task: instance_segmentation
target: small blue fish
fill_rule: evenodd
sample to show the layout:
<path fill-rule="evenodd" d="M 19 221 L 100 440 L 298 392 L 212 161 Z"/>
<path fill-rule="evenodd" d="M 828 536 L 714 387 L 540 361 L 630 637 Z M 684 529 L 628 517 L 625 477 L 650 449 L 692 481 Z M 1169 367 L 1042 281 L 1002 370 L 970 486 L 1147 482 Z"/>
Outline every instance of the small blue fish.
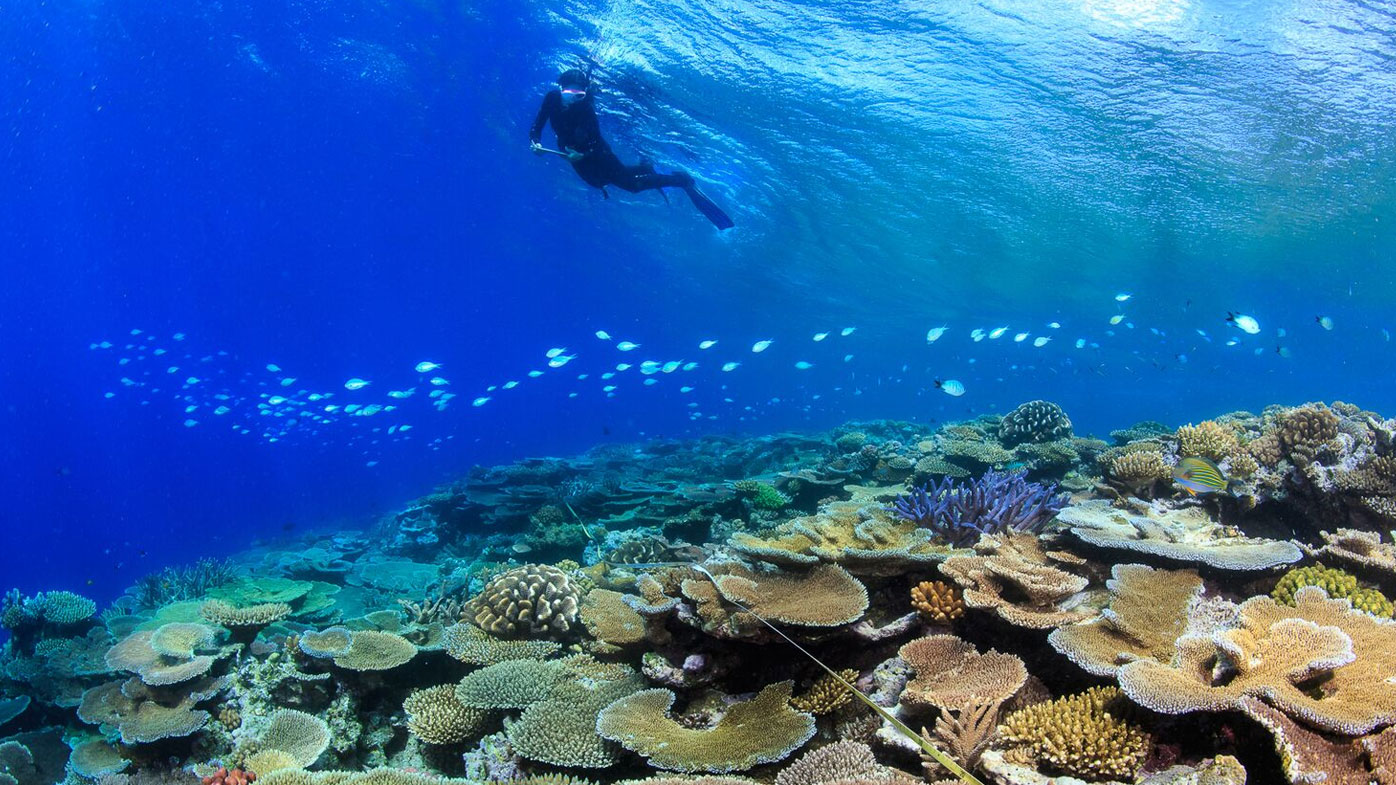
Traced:
<path fill-rule="evenodd" d="M 1218 466 L 1209 459 L 1197 456 L 1183 457 L 1172 471 L 1174 481 L 1192 495 L 1226 492 L 1229 484 L 1227 479 Z"/>
<path fill-rule="evenodd" d="M 957 397 L 962 396 L 965 392 L 964 386 L 960 381 L 951 379 L 952 380 L 935 380 L 934 385 L 943 392 L 953 397 Z"/>

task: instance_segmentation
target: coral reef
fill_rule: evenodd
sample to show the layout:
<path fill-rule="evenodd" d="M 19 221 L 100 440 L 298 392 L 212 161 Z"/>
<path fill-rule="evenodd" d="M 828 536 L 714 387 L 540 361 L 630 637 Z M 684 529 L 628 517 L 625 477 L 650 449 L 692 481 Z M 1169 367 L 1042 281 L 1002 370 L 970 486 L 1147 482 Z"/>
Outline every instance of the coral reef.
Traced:
<path fill-rule="evenodd" d="M 1034 400 L 1006 414 L 938 424 L 870 420 L 815 434 L 661 440 L 477 469 L 381 518 L 375 531 L 307 531 L 233 555 L 143 577 L 107 609 L 70 591 L 8 592 L 0 601 L 0 728 L 0 785 L 184 783 L 282 785 L 458 785 L 503 780 L 540 785 L 753 785 L 859 785 L 957 781 L 957 765 L 987 783 L 1131 782 L 1135 785 L 1240 785 L 1253 763 L 1252 781 L 1386 783 L 1396 768 L 1396 627 L 1387 595 L 1396 585 L 1396 546 L 1382 538 L 1396 526 L 1396 422 L 1341 402 L 1222 414 L 1177 427 L 1144 422 L 1101 440 L 1077 435 L 1059 406 Z M 1195 456 L 1217 462 L 1227 487 L 1193 496 L 1171 479 L 1180 459 Z"/>

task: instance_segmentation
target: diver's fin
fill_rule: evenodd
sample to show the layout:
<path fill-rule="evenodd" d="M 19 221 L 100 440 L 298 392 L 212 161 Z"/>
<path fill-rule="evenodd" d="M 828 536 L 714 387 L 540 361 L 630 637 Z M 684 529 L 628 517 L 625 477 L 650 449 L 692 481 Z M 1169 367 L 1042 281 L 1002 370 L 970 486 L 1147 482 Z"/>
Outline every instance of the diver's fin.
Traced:
<path fill-rule="evenodd" d="M 735 224 L 729 216 L 715 203 L 704 194 L 696 186 L 690 185 L 683 188 L 696 208 L 705 216 L 720 230 L 732 229 Z"/>

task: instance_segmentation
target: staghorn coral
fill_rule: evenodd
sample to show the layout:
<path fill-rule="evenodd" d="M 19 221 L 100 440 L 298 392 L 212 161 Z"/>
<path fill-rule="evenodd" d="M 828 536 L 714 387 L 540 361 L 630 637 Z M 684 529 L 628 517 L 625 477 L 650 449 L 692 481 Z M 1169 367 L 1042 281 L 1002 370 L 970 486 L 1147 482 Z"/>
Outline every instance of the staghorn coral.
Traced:
<path fill-rule="evenodd" d="M 1048 642 L 1059 652 L 1088 672 L 1100 676 L 1113 676 L 1122 664 L 1144 658 L 1166 661 L 1173 656 L 1175 640 L 1187 630 L 1190 611 L 1202 593 L 1203 581 L 1193 570 L 1168 571 L 1135 564 L 1123 564 L 1112 567 L 1112 579 L 1105 584 L 1111 593 L 1109 605 L 1098 618 L 1086 623 L 1060 627 L 1048 635 Z"/>
<path fill-rule="evenodd" d="M 428 744 L 444 745 L 461 743 L 474 736 L 479 735 L 490 715 L 489 711 L 464 705 L 457 697 L 457 684 L 447 684 L 415 691 L 406 698 L 403 708 L 407 718 L 407 726 L 412 735 Z"/>
<path fill-rule="evenodd" d="M 832 676 L 825 674 L 812 684 L 806 692 L 791 699 L 791 706 L 799 711 L 819 716 L 830 714 L 852 703 L 853 697 L 845 686 Z M 853 669 L 839 670 L 839 676 L 846 682 L 851 683 L 858 678 L 858 671 Z"/>
<path fill-rule="evenodd" d="M 1151 746 L 1149 737 L 1141 730 L 1117 717 L 1112 705 L 1121 702 L 1120 691 L 1113 687 L 1094 687 L 1083 693 L 1028 707 L 1008 715 L 1000 727 L 1000 738 L 1043 768 L 1093 780 L 1116 778 L 1133 778 L 1147 757 Z"/>
<path fill-rule="evenodd" d="M 1204 457 L 1215 462 L 1220 462 L 1239 449 L 1240 444 L 1234 431 L 1212 420 L 1207 420 L 1195 425 L 1187 425 L 1179 427 L 1175 434 L 1179 444 L 1179 455 Z"/>
<path fill-rule="evenodd" d="M 1000 442 L 1009 447 L 1028 442 L 1046 442 L 1072 437 L 1072 424 L 1059 405 L 1043 400 L 1035 400 L 1021 404 L 1002 419 L 997 432 Z"/>
<path fill-rule="evenodd" d="M 948 710 L 980 704 L 1000 704 L 1012 697 L 1022 688 L 1028 677 L 1023 661 L 1016 656 L 991 650 L 981 654 L 970 644 L 952 635 L 933 635 L 914 640 L 902 646 L 898 654 L 915 672 L 915 677 L 907 683 L 900 699 L 908 706 L 932 707 Z"/>
<path fill-rule="evenodd" d="M 239 608 L 226 601 L 215 599 L 204 602 L 199 609 L 203 618 L 212 623 L 229 628 L 248 627 L 260 628 L 289 617 L 293 609 L 286 603 L 266 603 Z"/>
<path fill-rule="evenodd" d="M 960 484 L 950 477 L 945 477 L 939 485 L 915 488 L 894 501 L 891 510 L 902 519 L 931 530 L 944 542 L 956 548 L 969 547 L 982 533 L 995 534 L 1007 531 L 1040 531 L 1066 503 L 1066 496 L 1057 494 L 1055 484 L 1045 485 L 1027 481 L 1025 471 L 1005 472 L 989 471 L 977 480 Z"/>
<path fill-rule="evenodd" d="M 1119 671 L 1119 685 L 1131 699 L 1145 707 L 1168 714 L 1235 709 L 1245 697 L 1259 697 L 1289 715 L 1321 729 L 1355 736 L 1396 720 L 1396 684 L 1388 678 L 1396 667 L 1396 626 L 1351 608 L 1347 601 L 1331 599 L 1318 587 L 1301 587 L 1295 594 L 1295 607 L 1286 606 L 1269 597 L 1253 597 L 1240 605 L 1239 626 L 1203 634 L 1188 634 L 1177 639 L 1175 656 L 1167 663 L 1146 659 L 1125 664 Z M 1321 681 L 1323 690 L 1315 694 L 1308 688 Z"/>
<path fill-rule="evenodd" d="M 350 647 L 332 660 L 339 667 L 354 671 L 372 671 L 389 670 L 405 664 L 417 655 L 417 647 L 401 636 L 391 633 L 373 630 L 352 632 Z"/>
<path fill-rule="evenodd" d="M 791 682 L 786 681 L 766 686 L 754 699 L 731 705 L 714 726 L 704 729 L 687 728 L 668 715 L 676 695 L 665 689 L 642 690 L 613 702 L 602 711 L 596 721 L 599 734 L 647 758 L 652 766 L 673 771 L 723 773 L 746 770 L 758 764 L 779 761 L 790 755 L 814 735 L 814 718 L 790 708 Z M 760 728 L 760 733 L 749 732 L 747 728 Z"/>
<path fill-rule="evenodd" d="M 938 714 L 933 728 L 929 730 L 923 727 L 920 732 L 924 741 L 941 749 L 962 766 L 971 770 L 977 768 L 982 755 L 987 749 L 996 734 L 1003 702 L 979 702 L 956 708 L 943 708 Z M 928 778 L 938 778 L 950 772 L 922 749 L 922 766 Z M 954 783 L 954 779 L 942 781 Z"/>
<path fill-rule="evenodd" d="M 1355 608 L 1383 618 L 1390 618 L 1393 613 L 1393 604 L 1379 590 L 1359 586 L 1357 578 L 1341 570 L 1316 566 L 1308 566 L 1291 570 L 1281 577 L 1271 594 L 1274 599 L 1284 604 L 1294 606 L 1295 591 L 1304 586 L 1316 586 L 1323 589 L 1329 597 L 1348 599 Z"/>
<path fill-rule="evenodd" d="M 1015 532 L 997 536 L 985 535 L 975 547 L 978 555 L 950 557 L 941 567 L 942 573 L 960 586 L 966 607 L 992 610 L 1005 620 L 1017 626 L 1044 629 L 1083 620 L 1094 615 L 1095 609 L 1088 603 L 1094 598 L 1085 591 L 1089 579 L 1059 568 L 1052 563 L 1063 558 L 1058 554 L 1049 554 L 1034 534 Z"/>
<path fill-rule="evenodd" d="M 527 565 L 507 571 L 491 580 L 482 593 L 468 604 L 467 611 L 474 624 L 492 635 L 503 638 L 539 636 L 550 637 L 563 637 L 569 634 L 576 623 L 580 596 L 569 575 L 563 571 L 549 565 Z"/>
<path fill-rule="evenodd" d="M 1244 571 L 1266 569 L 1299 561 L 1304 554 L 1294 543 L 1247 537 L 1216 522 L 1200 507 L 1168 508 L 1156 502 L 1152 505 L 1136 504 L 1130 509 L 1120 509 L 1103 500 L 1092 500 L 1068 507 L 1058 513 L 1057 520 L 1069 527 L 1072 534 L 1088 544 L 1103 548 L 1122 549 L 1185 562 L 1203 564 L 1220 569 Z"/>
<path fill-rule="evenodd" d="M 962 593 L 957 587 L 942 581 L 923 581 L 910 589 L 911 604 L 926 621 L 941 624 L 948 624 L 964 615 L 964 606 Z"/>

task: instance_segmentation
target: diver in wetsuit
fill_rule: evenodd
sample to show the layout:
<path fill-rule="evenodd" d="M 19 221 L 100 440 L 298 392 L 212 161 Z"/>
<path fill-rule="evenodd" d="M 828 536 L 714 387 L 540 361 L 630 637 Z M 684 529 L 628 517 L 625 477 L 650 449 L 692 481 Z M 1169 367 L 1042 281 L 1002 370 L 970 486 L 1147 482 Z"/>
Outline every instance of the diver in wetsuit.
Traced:
<path fill-rule="evenodd" d="M 559 89 L 548 92 L 530 129 L 530 147 L 537 154 L 552 152 L 567 158 L 580 177 L 589 185 L 602 189 L 603 195 L 608 184 L 632 193 L 668 187 L 682 188 L 696 207 L 720 229 L 732 228 L 732 220 L 695 186 L 693 178 L 683 171 L 660 175 L 647 160 L 633 166 L 624 165 L 601 136 L 593 98 L 588 93 L 590 78 L 579 69 L 568 69 L 558 77 Z M 561 149 L 556 151 L 544 148 L 541 143 L 543 127 L 551 123 Z"/>

